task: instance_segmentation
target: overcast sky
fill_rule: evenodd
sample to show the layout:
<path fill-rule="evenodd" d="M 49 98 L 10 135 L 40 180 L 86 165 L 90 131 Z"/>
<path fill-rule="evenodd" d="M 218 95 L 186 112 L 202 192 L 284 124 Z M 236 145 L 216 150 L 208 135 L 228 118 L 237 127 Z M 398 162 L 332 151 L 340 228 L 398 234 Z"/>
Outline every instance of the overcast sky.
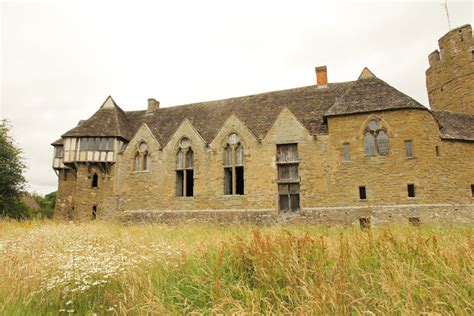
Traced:
<path fill-rule="evenodd" d="M 124 110 L 146 109 L 148 97 L 159 99 L 162 107 L 252 94 L 315 84 L 314 66 L 327 65 L 329 82 L 356 80 L 364 66 L 368 66 L 378 77 L 427 106 L 424 72 L 428 66 L 427 55 L 437 47 L 437 40 L 449 30 L 443 1 L 376 1 L 354 2 L 319 1 L 210 1 L 204 0 L 192 1 L 1 1 L 1 95 L 0 116 L 9 120 L 13 126 L 12 134 L 23 151 L 28 167 L 26 174 L 30 189 L 43 194 L 56 190 L 58 180 L 51 167 L 52 151 L 50 144 L 83 119 L 90 117 L 110 94 Z M 448 1 L 452 28 L 473 22 L 473 3 L 469 1 Z"/>

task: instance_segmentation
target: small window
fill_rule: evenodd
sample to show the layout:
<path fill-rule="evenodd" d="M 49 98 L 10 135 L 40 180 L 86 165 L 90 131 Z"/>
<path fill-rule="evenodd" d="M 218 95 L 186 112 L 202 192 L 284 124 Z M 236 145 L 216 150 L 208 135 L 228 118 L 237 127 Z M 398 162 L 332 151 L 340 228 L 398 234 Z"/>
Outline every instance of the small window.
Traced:
<path fill-rule="evenodd" d="M 413 158 L 413 151 L 412 142 L 411 140 L 407 140 L 406 142 L 405 140 L 405 147 L 406 157 L 409 158 Z"/>
<path fill-rule="evenodd" d="M 471 195 L 474 199 L 474 184 L 471 184 Z"/>
<path fill-rule="evenodd" d="M 407 185 L 407 189 L 408 197 L 411 198 L 415 198 L 415 185 L 413 184 L 409 184 Z"/>
<path fill-rule="evenodd" d="M 56 146 L 55 149 L 55 158 L 63 158 L 64 152 L 64 147 L 62 146 Z"/>
<path fill-rule="evenodd" d="M 98 188 L 98 177 L 97 173 L 95 173 L 92 178 L 92 188 Z"/>
<path fill-rule="evenodd" d="M 143 170 L 149 170 L 150 168 L 150 161 L 148 153 L 145 153 L 143 156 Z"/>
<path fill-rule="evenodd" d="M 95 220 L 97 217 L 97 206 L 95 205 L 93 205 L 92 210 L 92 220 Z"/>
<path fill-rule="evenodd" d="M 367 198 L 366 187 L 364 186 L 359 186 L 359 199 L 362 200 L 366 200 Z"/>
<path fill-rule="evenodd" d="M 349 143 L 344 143 L 343 146 L 343 157 L 344 161 L 350 161 L 350 147 Z"/>
<path fill-rule="evenodd" d="M 135 171 L 139 171 L 141 167 L 141 157 L 139 153 L 138 152 L 135 156 L 134 161 L 134 169 Z"/>
<path fill-rule="evenodd" d="M 440 151 L 439 146 L 435 146 L 435 149 L 436 157 L 440 157 Z"/>

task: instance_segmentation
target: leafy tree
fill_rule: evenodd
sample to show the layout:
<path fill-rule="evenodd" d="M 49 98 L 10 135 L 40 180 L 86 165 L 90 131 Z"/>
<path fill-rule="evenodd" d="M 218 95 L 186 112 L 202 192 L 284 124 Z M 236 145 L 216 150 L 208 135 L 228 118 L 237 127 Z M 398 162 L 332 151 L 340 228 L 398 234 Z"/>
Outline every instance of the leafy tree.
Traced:
<path fill-rule="evenodd" d="M 0 123 L 0 216 L 6 216 L 18 219 L 29 217 L 29 209 L 21 200 L 21 193 L 24 189 L 25 181 L 23 174 L 25 167 L 22 156 L 22 151 L 16 147 L 11 136 L 9 134 L 10 127 L 4 119 Z"/>
<path fill-rule="evenodd" d="M 43 196 L 36 194 L 32 195 L 34 199 L 40 207 L 40 210 L 35 212 L 34 216 L 41 218 L 52 218 L 54 210 L 56 197 L 56 192 L 53 192 Z"/>

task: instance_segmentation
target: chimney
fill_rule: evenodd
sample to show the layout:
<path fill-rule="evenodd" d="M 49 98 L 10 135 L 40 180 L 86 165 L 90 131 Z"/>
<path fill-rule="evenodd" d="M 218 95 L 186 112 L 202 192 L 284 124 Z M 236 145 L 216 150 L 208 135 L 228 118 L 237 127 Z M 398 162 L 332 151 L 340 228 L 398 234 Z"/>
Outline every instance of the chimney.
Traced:
<path fill-rule="evenodd" d="M 149 98 L 148 101 L 148 106 L 147 113 L 151 113 L 155 111 L 159 108 L 160 102 L 153 98 Z"/>
<path fill-rule="evenodd" d="M 327 67 L 325 66 L 321 66 L 315 68 L 317 80 L 317 87 L 320 88 L 326 88 L 327 86 Z"/>

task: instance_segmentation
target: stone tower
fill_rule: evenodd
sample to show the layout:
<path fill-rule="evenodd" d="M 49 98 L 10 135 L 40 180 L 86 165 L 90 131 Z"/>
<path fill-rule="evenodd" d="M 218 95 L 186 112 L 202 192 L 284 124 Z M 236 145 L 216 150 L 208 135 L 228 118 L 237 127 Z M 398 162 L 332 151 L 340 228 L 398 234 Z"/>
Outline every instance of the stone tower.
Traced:
<path fill-rule="evenodd" d="M 474 43 L 471 25 L 465 25 L 452 30 L 439 39 L 439 52 L 437 49 L 429 55 L 429 67 L 426 72 L 426 81 L 430 105 L 432 110 L 437 111 L 448 111 L 474 115 Z"/>

